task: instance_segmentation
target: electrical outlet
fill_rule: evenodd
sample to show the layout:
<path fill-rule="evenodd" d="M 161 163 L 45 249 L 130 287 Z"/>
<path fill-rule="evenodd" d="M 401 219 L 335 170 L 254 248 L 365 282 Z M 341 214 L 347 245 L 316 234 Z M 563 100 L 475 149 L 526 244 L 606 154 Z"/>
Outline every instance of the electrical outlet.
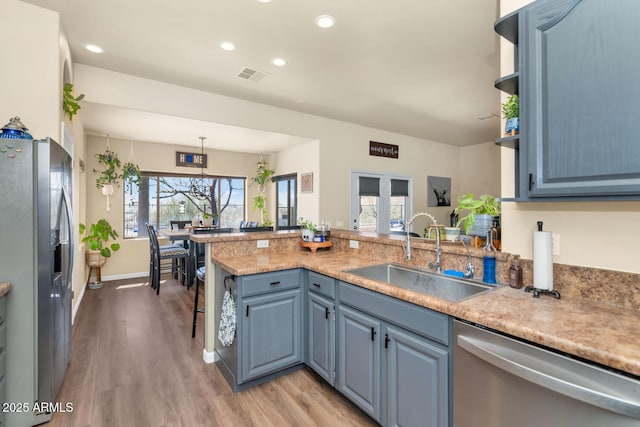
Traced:
<path fill-rule="evenodd" d="M 359 249 L 359 241 L 355 240 L 350 240 L 349 243 L 350 248 L 357 249 Z"/>
<path fill-rule="evenodd" d="M 552 255 L 555 256 L 560 256 L 560 235 L 558 234 L 552 233 Z"/>
<path fill-rule="evenodd" d="M 257 248 L 268 248 L 269 246 L 269 240 L 258 240 L 257 243 Z"/>

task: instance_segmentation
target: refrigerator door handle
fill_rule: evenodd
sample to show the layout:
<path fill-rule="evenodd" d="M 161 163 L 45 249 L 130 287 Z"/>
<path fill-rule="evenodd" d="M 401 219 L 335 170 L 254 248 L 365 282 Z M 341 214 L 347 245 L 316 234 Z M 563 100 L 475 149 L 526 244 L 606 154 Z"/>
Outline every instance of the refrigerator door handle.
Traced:
<path fill-rule="evenodd" d="M 601 390 L 596 389 L 597 383 L 590 387 L 576 383 L 571 378 L 571 374 L 567 373 L 566 378 L 562 378 L 557 369 L 552 373 L 531 367 L 527 361 L 532 356 L 527 356 L 525 347 L 520 349 L 515 346 L 505 342 L 505 346 L 487 342 L 475 337 L 460 335 L 456 338 L 458 346 L 477 357 L 494 366 L 513 375 L 553 391 L 598 407 L 633 418 L 640 418 L 640 403 L 632 398 L 627 398 L 613 395 L 607 392 L 604 385 Z"/>
<path fill-rule="evenodd" d="M 62 190 L 62 202 L 65 206 L 66 218 L 65 218 L 67 222 L 69 235 L 69 242 L 68 271 L 69 276 L 68 281 L 72 282 L 72 275 L 74 260 L 74 243 L 73 220 L 73 216 L 72 212 L 71 199 L 66 188 L 63 185 Z M 71 283 L 71 289 L 73 286 Z"/>

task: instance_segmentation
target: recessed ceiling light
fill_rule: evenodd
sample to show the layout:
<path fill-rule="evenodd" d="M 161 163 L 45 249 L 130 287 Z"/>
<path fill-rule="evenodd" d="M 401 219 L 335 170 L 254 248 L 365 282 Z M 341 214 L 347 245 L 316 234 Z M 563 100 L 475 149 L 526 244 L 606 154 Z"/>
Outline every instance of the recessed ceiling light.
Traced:
<path fill-rule="evenodd" d="M 273 0 L 257 0 L 258 2 L 263 3 L 269 3 Z"/>
<path fill-rule="evenodd" d="M 103 53 L 104 51 L 104 49 L 94 44 L 83 44 L 84 48 L 89 51 L 95 53 Z"/>
<path fill-rule="evenodd" d="M 287 61 L 282 58 L 275 58 L 272 60 L 272 64 L 278 66 L 282 66 L 286 65 Z"/>
<path fill-rule="evenodd" d="M 318 27 L 326 29 L 327 28 L 331 28 L 335 23 L 335 18 L 329 15 L 321 15 L 321 16 L 316 17 L 315 22 Z"/>
<path fill-rule="evenodd" d="M 224 50 L 227 51 L 231 51 L 235 50 L 235 45 L 232 43 L 227 41 L 223 41 L 225 42 L 220 43 L 220 47 Z"/>

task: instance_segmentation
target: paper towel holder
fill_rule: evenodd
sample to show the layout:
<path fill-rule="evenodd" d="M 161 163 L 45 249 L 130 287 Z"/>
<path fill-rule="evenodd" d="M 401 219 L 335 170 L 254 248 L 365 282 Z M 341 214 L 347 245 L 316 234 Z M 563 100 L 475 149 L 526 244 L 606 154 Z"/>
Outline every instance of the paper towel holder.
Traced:
<path fill-rule="evenodd" d="M 533 297 L 535 298 L 539 298 L 540 294 L 553 296 L 557 299 L 561 299 L 561 297 L 560 293 L 556 290 L 551 290 L 535 288 L 534 286 L 526 286 L 524 290 L 526 292 L 533 292 Z"/>

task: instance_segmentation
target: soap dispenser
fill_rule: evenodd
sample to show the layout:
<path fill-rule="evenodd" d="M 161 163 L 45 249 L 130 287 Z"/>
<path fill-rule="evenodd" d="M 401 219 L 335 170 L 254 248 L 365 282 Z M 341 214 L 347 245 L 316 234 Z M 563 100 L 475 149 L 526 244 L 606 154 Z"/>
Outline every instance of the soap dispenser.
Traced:
<path fill-rule="evenodd" d="M 491 284 L 496 284 L 496 253 L 497 251 L 493 245 L 492 241 L 493 237 L 493 230 L 489 229 L 487 232 L 487 236 L 485 244 L 483 248 L 483 282 Z"/>

